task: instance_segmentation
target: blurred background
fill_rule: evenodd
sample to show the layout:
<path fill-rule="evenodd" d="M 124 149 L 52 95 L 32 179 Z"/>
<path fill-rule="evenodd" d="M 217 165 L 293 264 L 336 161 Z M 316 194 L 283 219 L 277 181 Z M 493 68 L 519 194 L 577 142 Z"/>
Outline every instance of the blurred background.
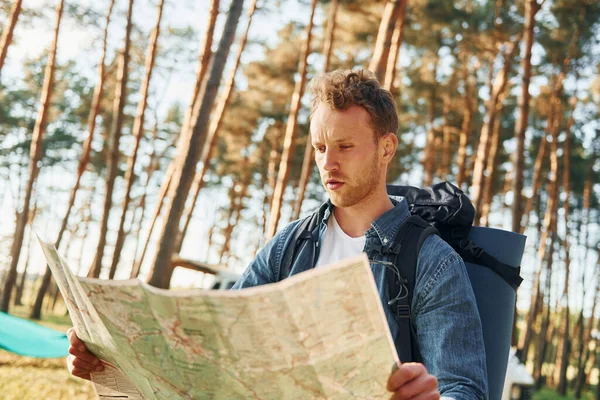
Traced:
<path fill-rule="evenodd" d="M 396 99 L 400 120 L 398 152 L 389 173 L 390 183 L 423 187 L 447 179 L 468 194 L 477 210 L 475 224 L 524 233 L 528 237 L 521 274 L 525 280 L 518 291 L 513 343 L 535 384 L 534 398 L 598 398 L 598 329 L 600 212 L 600 3 L 594 0 L 245 0 L 65 0 L 0 0 L 0 310 L 63 332 L 71 325 L 64 305 L 45 263 L 35 235 L 56 245 L 77 275 L 110 279 L 139 278 L 161 288 L 212 288 L 217 272 L 240 273 L 278 227 L 309 214 L 326 198 L 307 141 L 310 106 L 305 86 L 315 74 L 339 68 L 371 70 Z M 0 350 L 0 393 L 2 398 L 88 398 L 94 394 L 90 384 L 69 377 L 62 358 L 31 358 Z"/>

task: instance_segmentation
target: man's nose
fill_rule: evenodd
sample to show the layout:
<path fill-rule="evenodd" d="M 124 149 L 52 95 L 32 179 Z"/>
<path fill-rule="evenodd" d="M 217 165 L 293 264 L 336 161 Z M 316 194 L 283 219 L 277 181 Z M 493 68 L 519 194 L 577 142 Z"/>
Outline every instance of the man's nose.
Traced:
<path fill-rule="evenodd" d="M 338 158 L 336 154 L 335 149 L 326 149 L 326 150 L 323 156 L 323 162 L 324 160 L 323 166 L 324 170 L 329 171 L 334 171 L 339 169 L 339 163 Z"/>

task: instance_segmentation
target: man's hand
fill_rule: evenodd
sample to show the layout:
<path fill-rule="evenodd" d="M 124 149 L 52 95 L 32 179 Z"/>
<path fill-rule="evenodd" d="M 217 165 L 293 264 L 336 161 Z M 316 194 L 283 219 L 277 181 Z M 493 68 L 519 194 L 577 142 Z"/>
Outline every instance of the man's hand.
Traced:
<path fill-rule="evenodd" d="M 398 369 L 392 373 L 387 384 L 387 389 L 394 393 L 391 398 L 393 400 L 399 400 L 412 399 L 419 400 L 440 399 L 440 394 L 438 390 L 438 383 L 436 377 L 428 373 L 424 365 L 419 363 L 405 363 L 400 365 Z"/>
<path fill-rule="evenodd" d="M 77 336 L 74 328 L 70 328 L 67 332 L 67 334 L 70 344 L 68 351 L 70 355 L 67 358 L 67 367 L 70 373 L 74 376 L 89 380 L 91 379 L 90 372 L 101 372 L 104 368 L 104 367 L 98 358 L 88 351 L 85 345 Z"/>

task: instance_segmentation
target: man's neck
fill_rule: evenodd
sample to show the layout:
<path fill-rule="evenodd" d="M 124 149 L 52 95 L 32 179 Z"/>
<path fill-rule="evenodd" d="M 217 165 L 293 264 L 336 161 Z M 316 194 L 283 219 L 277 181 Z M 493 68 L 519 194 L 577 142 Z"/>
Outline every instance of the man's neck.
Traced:
<path fill-rule="evenodd" d="M 356 237 L 363 236 L 375 220 L 386 212 L 394 208 L 394 206 L 384 189 L 365 199 L 358 204 L 350 207 L 335 207 L 333 211 L 337 222 L 342 230 L 348 235 L 352 237 Z"/>

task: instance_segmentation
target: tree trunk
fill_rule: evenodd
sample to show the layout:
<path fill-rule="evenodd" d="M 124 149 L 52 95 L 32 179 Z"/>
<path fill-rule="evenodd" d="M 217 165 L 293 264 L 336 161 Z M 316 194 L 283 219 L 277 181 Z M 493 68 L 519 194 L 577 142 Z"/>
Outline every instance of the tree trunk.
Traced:
<path fill-rule="evenodd" d="M 169 288 L 172 273 L 171 260 L 175 248 L 181 217 L 194 175 L 199 158 L 201 150 L 205 142 L 208 131 L 208 123 L 228 55 L 243 6 L 243 0 L 232 0 L 227 19 L 217 52 L 216 52 L 202 101 L 200 102 L 197 117 L 189 136 L 181 141 L 182 145 L 176 157 L 182 161 L 180 169 L 175 170 L 169 190 L 169 198 L 159 240 L 157 251 L 152 264 L 152 269 L 148 283 L 159 288 Z"/>
<path fill-rule="evenodd" d="M 462 67 L 464 87 L 465 94 L 463 98 L 464 102 L 463 120 L 460 134 L 457 161 L 458 170 L 457 181 L 457 186 L 461 189 L 465 181 L 466 161 L 466 152 L 469 136 L 471 130 L 473 115 L 473 110 L 472 91 L 470 81 L 470 74 L 468 62 L 469 58 L 468 56 L 463 56 L 462 61 Z"/>
<path fill-rule="evenodd" d="M 224 241 L 219 258 L 219 263 L 223 263 L 224 256 L 229 249 L 229 243 L 233 227 L 232 219 L 235 212 L 235 208 L 236 202 L 238 195 L 236 192 L 236 185 L 237 184 L 233 183 L 229 191 L 229 203 L 228 212 L 226 220 L 227 224 L 223 231 Z"/>
<path fill-rule="evenodd" d="M 542 371 L 548 349 L 550 343 L 550 339 L 553 335 L 553 329 L 550 328 L 551 322 L 551 305 L 549 300 L 548 301 L 546 312 L 542 317 L 542 318 L 538 341 L 538 350 L 534 364 L 533 376 L 537 390 L 542 386 Z M 549 298 L 551 277 L 551 269 L 547 267 L 546 288 L 546 292 Z M 549 258 L 547 263 L 550 263 L 551 258 Z"/>
<path fill-rule="evenodd" d="M 183 244 L 184 239 L 196 205 L 199 194 L 203 184 L 203 178 L 209 166 L 212 155 L 218 136 L 219 131 L 234 88 L 235 78 L 246 43 L 253 16 L 256 9 L 256 0 L 252 0 L 251 4 L 248 10 L 248 21 L 240 42 L 234 65 L 232 69 L 222 96 L 216 108 L 215 113 L 211 118 L 211 122 L 206 143 L 202 151 L 201 159 L 202 165 L 200 171 L 196 172 L 194 178 L 191 189 L 192 199 L 184 213 L 184 226 L 181 232 L 178 236 L 178 241 L 174 252 L 179 253 Z"/>
<path fill-rule="evenodd" d="M 168 191 L 171 186 L 172 181 L 175 170 L 177 167 L 177 156 L 168 166 L 157 197 L 157 203 L 155 212 L 153 216 L 152 221 L 148 230 L 140 258 L 135 262 L 130 275 L 131 279 L 137 278 L 141 269 L 154 227 L 159 217 Z"/>
<path fill-rule="evenodd" d="M 540 7 L 536 0 L 525 0 L 525 6 L 524 39 L 524 55 L 521 62 L 522 77 L 521 94 L 519 98 L 519 115 L 515 124 L 515 136 L 517 144 L 517 148 L 513 157 L 513 184 L 512 189 L 513 193 L 512 214 L 512 231 L 522 233 L 521 224 L 523 208 L 522 193 L 523 189 L 525 158 L 525 135 L 527 128 L 529 112 L 529 101 L 530 99 L 529 88 L 531 77 L 531 61 L 532 49 L 534 38 L 535 16 Z"/>
<path fill-rule="evenodd" d="M 97 188 L 95 183 L 91 186 L 89 195 L 85 206 L 85 210 L 87 210 L 87 214 L 83 217 L 82 221 L 84 225 L 83 228 L 82 238 L 80 246 L 79 251 L 76 274 L 77 276 L 81 276 L 83 265 L 82 266 L 83 253 L 86 249 L 85 242 L 85 238 L 87 238 L 90 229 L 90 225 L 92 220 L 92 213 L 91 208 L 93 203 Z"/>
<path fill-rule="evenodd" d="M 182 127 L 180 136 L 182 141 L 186 142 L 190 129 L 190 125 L 196 116 L 194 115 L 194 111 L 198 102 L 202 99 L 202 88 L 205 83 L 205 77 L 209 67 L 209 64 L 212 58 L 212 46 L 215 26 L 219 11 L 220 0 L 211 0 L 210 8 L 208 13 L 209 17 L 204 36 L 204 41 L 200 51 L 199 60 L 199 64 L 196 76 L 196 80 L 192 95 L 191 101 L 186 113 Z"/>
<path fill-rule="evenodd" d="M 177 145 L 177 153 L 179 154 L 183 145 L 189 138 L 190 128 L 189 128 L 198 100 L 201 96 L 201 91 L 209 64 L 212 57 L 212 46 L 215 26 L 219 11 L 220 0 L 212 0 L 208 14 L 209 18 L 199 56 L 199 64 L 196 76 L 196 80 L 189 105 L 182 124 Z M 135 262 L 129 278 L 136 278 L 139 274 L 155 224 L 159 216 L 170 186 L 172 177 L 176 169 L 181 168 L 176 157 L 169 166 L 163 182 L 160 187 L 157 205 L 143 248 L 142 253 L 138 261 Z"/>
<path fill-rule="evenodd" d="M 274 192 L 276 181 L 276 167 L 279 163 L 281 154 L 278 150 L 278 146 L 283 132 L 279 129 L 276 129 L 275 135 L 271 144 L 271 149 L 269 153 L 269 159 L 267 169 L 267 181 L 264 187 L 265 193 L 263 207 L 264 212 L 263 217 L 263 228 L 261 237 L 265 239 L 266 233 L 266 229 L 268 228 L 267 219 L 269 212 L 269 205 L 271 204 Z"/>
<path fill-rule="evenodd" d="M 565 193 L 564 208 L 565 238 L 564 236 L 565 265 L 565 279 L 563 295 L 565 306 L 565 315 L 562 322 L 560 335 L 561 343 L 557 358 L 559 365 L 557 369 L 558 373 L 554 378 L 558 383 L 558 392 L 561 396 L 565 396 L 567 391 L 567 370 L 571 346 L 571 341 L 569 331 L 569 323 L 570 313 L 569 298 L 570 258 L 569 229 L 570 203 L 570 131 L 574 122 L 573 114 L 577 103 L 577 97 L 573 96 L 571 100 L 572 106 L 571 114 L 566 126 L 563 153 L 563 185 Z"/>
<path fill-rule="evenodd" d="M 514 53 L 518 46 L 518 41 L 511 43 L 506 43 L 507 47 L 507 51 L 504 55 L 504 62 L 503 69 L 496 75 L 487 108 L 487 116 L 482 128 L 473 173 L 472 194 L 471 198 L 475 207 L 476 216 L 474 221 L 477 221 L 480 214 L 483 198 L 483 189 L 485 174 L 484 176 L 485 163 L 489 156 L 490 140 L 490 134 L 494 126 L 494 122 L 498 111 L 500 99 L 505 90 L 508 80 Z"/>
<path fill-rule="evenodd" d="M 22 305 L 22 297 L 26 280 L 27 270 L 29 265 L 30 259 L 30 243 L 32 230 L 31 232 L 31 228 L 28 232 L 28 236 L 27 240 L 24 240 L 28 248 L 24 264 L 25 266 L 21 276 L 21 278 L 16 289 L 16 293 L 14 301 L 14 305 L 18 306 Z M 30 213 L 28 224 L 32 227 L 37 211 L 37 201 L 34 205 L 33 211 Z"/>
<path fill-rule="evenodd" d="M 108 220 L 112 205 L 112 196 L 115 182 L 119 169 L 119 161 L 120 155 L 119 146 L 124 116 L 124 109 L 127 99 L 127 87 L 130 44 L 130 37 L 132 26 L 132 20 L 133 0 L 129 0 L 125 38 L 125 42 L 122 55 L 119 59 L 119 68 L 113 108 L 113 117 L 110 136 L 109 137 L 109 149 L 110 159 L 107 164 L 105 198 L 100 225 L 99 239 L 94 260 L 88 274 L 89 277 L 97 278 L 100 276 L 108 229 Z"/>
<path fill-rule="evenodd" d="M 433 80 L 430 90 L 429 97 L 429 112 L 428 110 L 429 127 L 427 133 L 424 151 L 423 165 L 424 169 L 423 186 L 429 186 L 432 184 L 435 167 L 435 131 L 434 127 L 436 91 L 437 88 L 436 81 L 437 70 L 439 62 L 439 57 L 436 53 L 435 60 L 432 74 Z"/>
<path fill-rule="evenodd" d="M 399 0 L 400 4 L 398 15 L 392 36 L 390 49 L 387 64 L 383 86 L 383 88 L 391 92 L 394 91 L 394 84 L 397 72 L 397 66 L 400 49 L 403 39 L 403 33 L 405 25 L 405 17 L 408 0 Z M 398 94 L 396 98 L 401 98 Z"/>
<path fill-rule="evenodd" d="M 60 229 L 55 242 L 55 247 L 59 249 L 63 234 L 67 227 L 68 222 L 80 185 L 82 176 L 86 169 L 90 159 L 92 141 L 95 133 L 96 121 L 100 108 L 100 103 L 103 95 L 103 91 L 105 75 L 105 62 L 107 43 L 108 28 L 115 0 L 111 0 L 105 20 L 105 27 L 103 37 L 102 55 L 98 67 L 98 81 L 95 87 L 90 112 L 88 116 L 88 135 L 85 140 L 82 147 L 82 154 L 78 165 L 76 181 L 71 191 L 66 213 L 63 218 Z M 44 297 L 50 284 L 51 272 L 47 265 L 44 274 L 31 314 L 32 318 L 39 319 L 41 316 L 41 310 Z"/>
<path fill-rule="evenodd" d="M 546 151 L 547 143 L 547 134 L 548 133 L 544 132 L 539 145 L 538 151 L 534 165 L 533 175 L 532 182 L 533 189 L 531 197 L 527 200 L 524 212 L 523 213 L 524 221 L 520 229 L 521 229 L 520 233 L 523 234 L 528 225 L 529 219 L 529 215 L 533 208 L 533 204 L 541 185 L 541 181 L 542 165 L 543 164 Z M 552 124 L 551 119 L 549 119 L 550 126 Z"/>
<path fill-rule="evenodd" d="M 146 181 L 143 187 L 143 193 L 141 197 L 139 205 L 136 209 L 132 223 L 132 224 L 137 220 L 136 239 L 136 243 L 134 253 L 134 261 L 132 267 L 133 271 L 137 262 L 137 257 L 140 241 L 140 237 L 146 209 L 146 201 L 148 190 L 148 186 L 155 171 L 158 167 L 158 162 L 164 155 L 169 146 L 167 146 L 161 155 L 157 156 L 154 145 L 158 135 L 158 118 L 156 118 L 150 144 L 149 144 L 152 150 L 149 156 L 148 164 L 145 171 Z M 140 213 L 139 219 L 137 216 L 138 209 Z"/>
<path fill-rule="evenodd" d="M 487 160 L 484 185 L 481 214 L 478 225 L 487 227 L 489 224 L 489 215 L 494 193 L 494 181 L 497 168 L 498 156 L 498 151 L 500 135 L 500 118 L 495 118 L 491 140 L 489 156 Z M 500 117 L 501 115 L 502 104 L 497 112 Z"/>
<path fill-rule="evenodd" d="M 138 104 L 136 116 L 133 125 L 133 129 L 134 143 L 132 153 L 128 160 L 127 170 L 125 176 L 125 192 L 116 242 L 112 261 L 109 273 L 109 279 L 113 279 L 120 259 L 120 255 L 125 241 L 125 222 L 129 206 L 131 190 L 135 179 L 135 167 L 139 145 L 144 133 L 144 119 L 147 106 L 147 102 L 149 87 L 155 60 L 163 8 L 164 0 L 160 0 L 158 5 L 157 20 L 148 45 L 145 63 L 145 73 L 140 90 L 140 99 Z"/>
<path fill-rule="evenodd" d="M 298 192 L 296 201 L 294 203 L 292 214 L 292 220 L 299 219 L 302 205 L 305 195 L 306 188 L 312 172 L 314 168 L 314 150 L 312 146 L 311 137 L 309 131 L 307 138 L 299 184 Z M 330 11 L 328 19 L 327 30 L 325 35 L 324 48 L 323 47 L 324 61 L 323 72 L 327 73 L 329 69 L 330 61 L 332 50 L 336 23 L 336 19 L 339 2 L 339 0 L 332 0 L 330 7 Z"/>
<path fill-rule="evenodd" d="M 229 256 L 230 252 L 231 240 L 233 231 L 238 224 L 241 216 L 241 211 L 243 208 L 243 202 L 247 195 L 247 192 L 252 174 L 249 167 L 249 161 L 246 156 L 243 161 L 242 172 L 243 176 L 240 183 L 239 192 L 237 192 L 232 187 L 231 198 L 231 208 L 229 216 L 227 220 L 228 224 L 224 232 L 224 236 L 225 238 L 220 257 L 220 263 L 226 263 L 225 256 Z M 232 216 L 234 220 L 232 222 Z"/>
<path fill-rule="evenodd" d="M 300 60 L 299 73 L 300 77 L 296 83 L 291 102 L 283 146 L 283 150 L 276 184 L 272 200 L 269 224 L 266 234 L 266 241 L 274 236 L 276 232 L 280 216 L 282 202 L 289 174 L 291 158 L 293 152 L 296 133 L 298 115 L 301 107 L 301 100 L 303 95 L 306 78 L 307 64 L 307 59 L 310 52 L 310 47 L 312 36 L 313 23 L 317 0 L 311 0 L 311 13 L 309 22 L 306 32 L 306 38 L 302 56 Z"/>
<path fill-rule="evenodd" d="M 450 108 L 451 103 L 450 96 L 444 96 L 444 107 L 443 114 L 444 124 L 442 128 L 442 137 L 441 158 L 437 175 L 443 180 L 447 180 L 450 169 L 450 156 L 451 134 L 451 130 L 449 118 Z"/>
<path fill-rule="evenodd" d="M 388 62 L 389 53 L 392 43 L 392 38 L 397 21 L 402 7 L 400 5 L 407 0 L 387 0 L 380 24 L 373 54 L 368 69 L 374 73 L 379 82 L 382 82 L 386 74 L 386 69 Z"/>
<path fill-rule="evenodd" d="M 9 268 L 2 292 L 2 297 L 0 305 L 0 311 L 7 312 L 9 311 L 12 290 L 16 280 L 17 271 L 23 240 L 24 233 L 29 215 L 29 209 L 33 187 L 39 171 L 39 164 L 42 154 L 42 144 L 47 122 L 48 112 L 51 105 L 51 99 L 53 92 L 54 74 L 55 70 L 57 45 L 64 0 L 59 0 L 56 10 L 55 29 L 44 74 L 44 81 L 42 89 L 41 104 L 36 120 L 32 136 L 30 151 L 29 178 L 25 193 L 23 208 L 17 220 L 16 227 L 11 249 L 11 253 Z"/>
<path fill-rule="evenodd" d="M 592 339 L 591 334 L 593 328 L 595 324 L 595 311 L 599 295 L 600 297 L 600 277 L 596 277 L 596 282 L 591 312 L 587 326 L 583 327 L 583 306 L 580 314 L 581 326 L 578 332 L 579 346 L 577 365 L 577 371 L 575 381 L 575 398 L 579 399 L 586 381 L 587 372 L 586 367 L 589 361 L 591 355 L 590 346 L 589 346 Z M 598 262 L 596 268 L 600 267 L 600 257 L 598 257 Z"/>
<path fill-rule="evenodd" d="M 549 237 L 552 233 L 552 228 L 555 224 L 556 217 L 558 206 L 558 154 L 557 156 L 558 147 L 557 142 L 558 138 L 559 122 L 557 117 L 554 117 L 551 129 L 552 137 L 550 160 L 549 192 L 548 201 L 544 218 L 544 230 L 541 234 L 539 249 L 539 257 L 541 261 L 546 251 L 546 243 Z M 520 347 L 521 351 L 521 361 L 525 361 L 531 338 L 531 327 L 536 311 L 536 307 L 530 306 L 523 340 Z M 533 305 L 540 292 L 540 282 L 539 275 L 541 268 L 541 263 L 534 277 L 531 305 Z M 553 95 L 551 101 L 552 106 L 555 110 L 554 115 L 558 115 L 560 107 L 560 99 L 558 95 Z"/>
<path fill-rule="evenodd" d="M 20 14 L 21 10 L 22 0 L 16 0 L 14 4 L 10 14 L 9 21 L 3 32 L 2 36 L 0 39 L 0 74 L 4 64 L 8 49 L 11 43 L 14 30 Z"/>

